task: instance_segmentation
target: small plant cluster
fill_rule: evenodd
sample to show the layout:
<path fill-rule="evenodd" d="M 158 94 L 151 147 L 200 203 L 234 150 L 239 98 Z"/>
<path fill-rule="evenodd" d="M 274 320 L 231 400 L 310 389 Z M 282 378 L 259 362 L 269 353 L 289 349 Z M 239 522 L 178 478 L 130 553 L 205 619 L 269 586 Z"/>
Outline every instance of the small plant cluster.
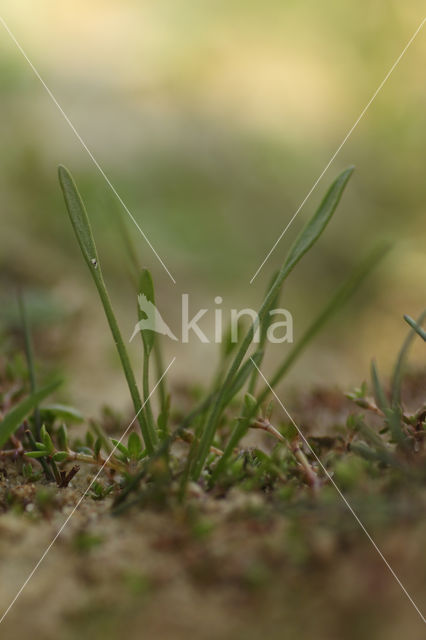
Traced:
<path fill-rule="evenodd" d="M 259 389 L 259 368 L 263 362 L 267 334 L 283 285 L 295 267 L 321 236 L 333 215 L 353 170 L 347 169 L 333 182 L 317 210 L 293 243 L 281 268 L 272 278 L 256 319 L 237 344 L 225 333 L 218 370 L 206 394 L 187 415 L 180 415 L 171 405 L 158 333 L 147 329 L 142 330 L 142 380 L 139 386 L 116 319 L 101 269 L 101 265 L 85 207 L 72 177 L 64 167 L 59 167 L 59 178 L 69 216 L 80 248 L 101 300 L 127 383 L 141 434 L 131 431 L 126 441 L 109 439 L 99 425 L 89 429 L 83 442 L 77 438 L 71 443 L 65 423 L 82 420 L 75 410 L 59 405 L 41 408 L 41 404 L 58 387 L 59 381 L 38 389 L 36 384 L 30 333 L 22 299 L 21 304 L 31 394 L 6 411 L 0 426 L 0 449 L 9 441 L 14 448 L 1 451 L 1 455 L 25 456 L 24 475 L 30 479 L 36 472 L 28 460 L 38 460 L 47 480 L 55 480 L 59 487 L 66 487 L 83 463 L 105 471 L 111 482 L 106 486 L 96 478 L 90 486 L 92 498 L 101 500 L 115 489 L 115 509 L 120 510 L 135 502 L 143 504 L 154 496 L 157 503 L 165 502 L 171 493 L 183 500 L 189 491 L 199 488 L 223 490 L 236 484 L 249 488 L 269 489 L 279 485 L 282 491 L 290 493 L 297 486 L 304 485 L 316 492 L 324 480 L 313 457 L 293 425 L 276 426 L 272 424 L 273 403 L 268 402 L 271 391 L 285 376 L 296 360 L 329 319 L 343 306 L 386 252 L 388 247 L 379 247 L 353 272 L 314 319 L 271 376 L 270 382 Z M 401 409 L 400 391 L 403 366 L 408 348 L 416 331 L 424 340 L 423 316 L 416 322 L 406 318 L 412 328 L 400 354 L 394 373 L 391 400 L 386 396 L 373 362 L 372 373 L 375 400 L 367 399 L 365 385 L 350 396 L 359 406 L 378 415 L 385 424 L 380 432 L 369 426 L 362 416 L 354 416 L 348 423 L 350 437 L 341 439 L 340 446 L 373 462 L 400 468 L 423 446 L 425 412 L 410 417 Z M 122 226 L 123 239 L 127 247 L 137 294 L 154 304 L 154 285 L 149 271 L 140 267 L 126 229 Z M 277 443 L 269 454 L 258 448 L 247 449 L 240 444 L 250 429 L 263 430 Z M 158 382 L 154 389 L 158 397 L 159 410 L 155 416 L 151 392 L 152 363 L 155 367 Z M 311 440 L 315 450 L 322 454 L 323 443 Z M 25 424 L 26 444 L 18 435 Z M 260 340 L 253 345 L 253 336 L 259 330 Z M 143 311 L 138 308 L 139 320 L 144 320 Z"/>
<path fill-rule="evenodd" d="M 367 394 L 367 387 L 365 382 L 361 387 L 348 395 L 359 407 L 378 417 L 381 425 L 378 431 L 373 427 L 369 425 L 364 416 L 351 416 L 348 426 L 353 432 L 355 437 L 350 446 L 352 451 L 368 460 L 403 471 L 408 474 L 412 473 L 417 461 L 421 462 L 422 458 L 419 454 L 423 453 L 426 430 L 426 407 L 422 406 L 416 412 L 411 415 L 404 409 L 401 398 L 401 387 L 404 366 L 408 351 L 416 333 L 424 338 L 421 325 L 426 316 L 425 311 L 419 318 L 417 322 L 406 316 L 407 321 L 414 331 L 410 331 L 399 352 L 393 371 L 390 393 L 386 393 L 378 372 L 376 363 L 372 360 L 371 369 L 371 381 L 374 394 L 374 398 L 369 398 Z"/>

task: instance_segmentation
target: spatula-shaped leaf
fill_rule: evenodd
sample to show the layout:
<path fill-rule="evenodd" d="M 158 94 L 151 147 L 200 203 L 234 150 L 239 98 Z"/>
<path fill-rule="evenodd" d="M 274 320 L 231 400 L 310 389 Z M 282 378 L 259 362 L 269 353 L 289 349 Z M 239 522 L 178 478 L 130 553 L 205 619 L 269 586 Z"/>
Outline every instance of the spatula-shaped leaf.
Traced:
<path fill-rule="evenodd" d="M 350 167 L 339 175 L 330 187 L 313 217 L 309 220 L 296 239 L 292 246 L 283 266 L 282 271 L 286 273 L 293 269 L 302 256 L 306 253 L 321 235 L 331 218 L 339 202 L 345 187 L 354 170 L 354 167 Z"/>
<path fill-rule="evenodd" d="M 224 404 L 223 399 L 237 372 L 252 341 L 255 329 L 265 316 L 270 308 L 271 303 L 277 296 L 283 283 L 295 266 L 317 240 L 325 229 L 333 214 L 343 193 L 345 187 L 355 168 L 349 167 L 337 177 L 330 187 L 316 212 L 303 229 L 293 244 L 283 265 L 261 306 L 257 318 L 249 330 L 241 345 L 218 394 L 217 398 L 208 418 L 194 464 L 193 475 L 194 480 L 198 480 L 209 451 Z"/>
<path fill-rule="evenodd" d="M 107 320 L 109 324 L 131 395 L 136 414 L 141 427 L 142 434 L 149 454 L 153 454 L 156 435 L 146 423 L 144 414 L 142 410 L 142 404 L 132 368 L 111 303 L 105 283 L 102 276 L 92 232 L 85 207 L 71 174 L 65 167 L 60 166 L 58 170 L 60 182 L 69 216 L 84 258 L 88 265 L 103 306 Z"/>
<path fill-rule="evenodd" d="M 60 165 L 58 169 L 59 179 L 70 218 L 73 227 L 84 257 L 91 270 L 98 268 L 98 256 L 88 216 L 83 202 L 73 179 L 70 173 L 64 166 Z"/>
<path fill-rule="evenodd" d="M 60 385 L 60 381 L 57 381 L 46 386 L 37 391 L 23 400 L 17 405 L 9 411 L 3 420 L 0 424 L 0 446 L 1 448 L 14 432 L 18 429 L 22 422 L 38 405 L 43 399 L 49 395 Z"/>

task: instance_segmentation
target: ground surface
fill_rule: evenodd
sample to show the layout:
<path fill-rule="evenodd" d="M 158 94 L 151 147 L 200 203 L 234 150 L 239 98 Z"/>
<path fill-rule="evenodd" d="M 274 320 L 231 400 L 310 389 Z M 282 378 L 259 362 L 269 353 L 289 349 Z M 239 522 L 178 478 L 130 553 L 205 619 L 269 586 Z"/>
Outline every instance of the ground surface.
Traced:
<path fill-rule="evenodd" d="M 422 621 L 351 514 L 331 486 L 322 488 L 320 495 L 312 498 L 308 490 L 291 501 L 260 491 L 246 492 L 233 488 L 225 497 L 206 493 L 193 487 L 186 507 L 173 504 L 161 510 L 150 507 L 128 511 L 121 517 L 110 516 L 111 496 L 99 502 L 87 496 L 30 581 L 2 624 L 1 638 L 28 638 L 48 640 L 139 638 L 183 639 L 191 636 L 203 639 L 230 638 L 297 638 L 334 640 L 422 638 L 425 630 Z M 76 503 L 92 477 L 89 470 L 81 470 L 69 488 L 58 490 L 42 481 L 26 482 L 20 472 L 20 463 L 2 460 L 0 484 L 0 608 L 4 611 Z M 382 494 L 380 477 L 376 483 L 347 484 L 347 496 L 381 550 L 421 609 L 426 600 L 424 540 L 426 534 L 424 489 L 403 484 Z M 342 405 L 335 392 L 321 393 L 299 400 L 306 409 L 304 420 L 311 425 L 317 415 L 320 429 L 341 420 Z"/>

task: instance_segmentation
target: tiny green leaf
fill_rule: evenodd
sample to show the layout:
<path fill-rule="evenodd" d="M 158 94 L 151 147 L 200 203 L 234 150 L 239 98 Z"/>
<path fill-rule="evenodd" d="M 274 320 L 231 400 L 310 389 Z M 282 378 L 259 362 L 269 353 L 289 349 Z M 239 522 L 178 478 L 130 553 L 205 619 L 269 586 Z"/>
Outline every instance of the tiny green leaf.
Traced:
<path fill-rule="evenodd" d="M 129 452 L 128 450 L 121 442 L 114 439 L 111 439 L 115 447 L 124 455 L 128 458 L 129 456 Z"/>
<path fill-rule="evenodd" d="M 138 459 L 142 451 L 142 444 L 140 439 L 138 435 L 133 431 L 128 438 L 128 449 L 129 457 L 134 460 Z"/>
<path fill-rule="evenodd" d="M 40 431 L 40 436 L 42 441 L 46 447 L 46 449 L 50 439 L 45 425 L 43 424 Z"/>
<path fill-rule="evenodd" d="M 65 451 L 57 451 L 53 456 L 53 460 L 56 462 L 62 462 L 68 458 L 68 453 Z"/>
<path fill-rule="evenodd" d="M 84 446 L 80 446 L 76 447 L 76 451 L 79 453 L 82 453 L 88 456 L 92 456 L 93 455 L 93 451 L 89 448 L 83 445 Z"/>
<path fill-rule="evenodd" d="M 40 458 L 45 457 L 49 455 L 49 452 L 47 451 L 35 451 L 31 452 L 27 452 L 24 454 L 28 457 L 33 458 Z"/>
<path fill-rule="evenodd" d="M 66 427 L 63 423 L 59 428 L 57 434 L 58 443 L 60 448 L 66 450 L 68 447 L 68 438 L 67 429 Z"/>
<path fill-rule="evenodd" d="M 95 442 L 94 447 L 94 449 L 93 447 L 95 457 L 98 458 L 102 447 L 102 439 L 99 437 L 98 436 Z"/>
<path fill-rule="evenodd" d="M 257 407 L 257 403 L 256 399 L 252 394 L 248 393 L 246 393 L 244 397 L 244 406 L 245 412 L 247 415 L 251 415 L 255 411 Z"/>

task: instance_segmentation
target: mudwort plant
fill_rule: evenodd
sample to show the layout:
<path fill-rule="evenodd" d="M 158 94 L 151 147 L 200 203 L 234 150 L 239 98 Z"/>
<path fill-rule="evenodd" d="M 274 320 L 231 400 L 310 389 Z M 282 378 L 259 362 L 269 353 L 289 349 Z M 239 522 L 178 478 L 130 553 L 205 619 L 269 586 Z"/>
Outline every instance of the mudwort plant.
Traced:
<path fill-rule="evenodd" d="M 104 470 L 103 478 L 97 478 L 90 487 L 92 498 L 100 500 L 113 491 L 115 511 L 121 511 L 134 502 L 143 503 L 154 496 L 159 502 L 173 495 L 183 501 L 190 486 L 201 485 L 206 490 L 238 484 L 248 487 L 285 482 L 290 477 L 316 491 L 323 481 L 316 464 L 291 425 L 274 425 L 272 421 L 273 405 L 270 399 L 271 390 L 279 384 L 315 336 L 348 300 L 387 251 L 387 246 L 378 247 L 361 263 L 314 318 L 270 377 L 270 384 L 259 386 L 259 372 L 268 342 L 267 335 L 274 317 L 271 311 L 277 307 L 283 285 L 306 253 L 314 246 L 331 220 L 353 171 L 352 167 L 342 172 L 330 186 L 318 208 L 293 243 L 280 269 L 272 277 L 255 318 L 243 336 L 233 341 L 230 328 L 226 329 L 220 346 L 220 363 L 210 387 L 202 398 L 193 399 L 191 412 L 183 416 L 173 405 L 166 378 L 159 333 L 144 327 L 144 305 L 155 305 L 154 285 L 149 271 L 141 267 L 125 225 L 119 226 L 139 301 L 137 319 L 141 337 L 142 379 L 138 382 L 112 306 L 86 209 L 71 174 L 65 167 L 59 166 L 59 181 L 75 236 L 101 301 L 128 387 L 140 433 L 132 428 L 128 437 L 117 440 L 109 437 L 99 423 L 91 423 L 84 439 L 70 437 L 66 424 L 83 420 L 76 410 L 60 405 L 40 406 L 60 383 L 56 381 L 40 389 L 36 389 L 31 337 L 23 303 L 21 303 L 31 394 L 8 411 L 0 425 L 0 446 L 11 440 L 10 455 L 15 455 L 18 448 L 26 459 L 25 474 L 33 474 L 30 459 L 39 461 L 47 480 L 56 480 L 58 486 L 66 486 L 78 471 L 80 463 Z M 386 398 L 373 363 L 372 374 L 376 402 L 368 404 L 363 389 L 352 395 L 359 406 L 381 413 L 393 443 L 404 450 L 411 445 L 413 418 L 405 416 L 400 407 L 400 385 L 407 344 L 401 352 L 395 372 L 391 402 Z M 352 438 L 351 449 L 356 453 L 391 465 L 393 459 L 381 437 L 374 434 L 361 419 L 354 419 L 351 433 L 362 434 L 366 442 Z M 246 449 L 241 442 L 250 429 L 265 431 L 276 444 L 269 453 L 258 448 Z M 412 327 L 408 344 L 416 331 L 422 338 L 421 317 L 417 323 L 407 318 Z M 14 435 L 25 423 L 26 446 Z M 152 386 L 154 366 L 157 383 Z M 152 403 L 155 392 L 159 402 Z"/>

